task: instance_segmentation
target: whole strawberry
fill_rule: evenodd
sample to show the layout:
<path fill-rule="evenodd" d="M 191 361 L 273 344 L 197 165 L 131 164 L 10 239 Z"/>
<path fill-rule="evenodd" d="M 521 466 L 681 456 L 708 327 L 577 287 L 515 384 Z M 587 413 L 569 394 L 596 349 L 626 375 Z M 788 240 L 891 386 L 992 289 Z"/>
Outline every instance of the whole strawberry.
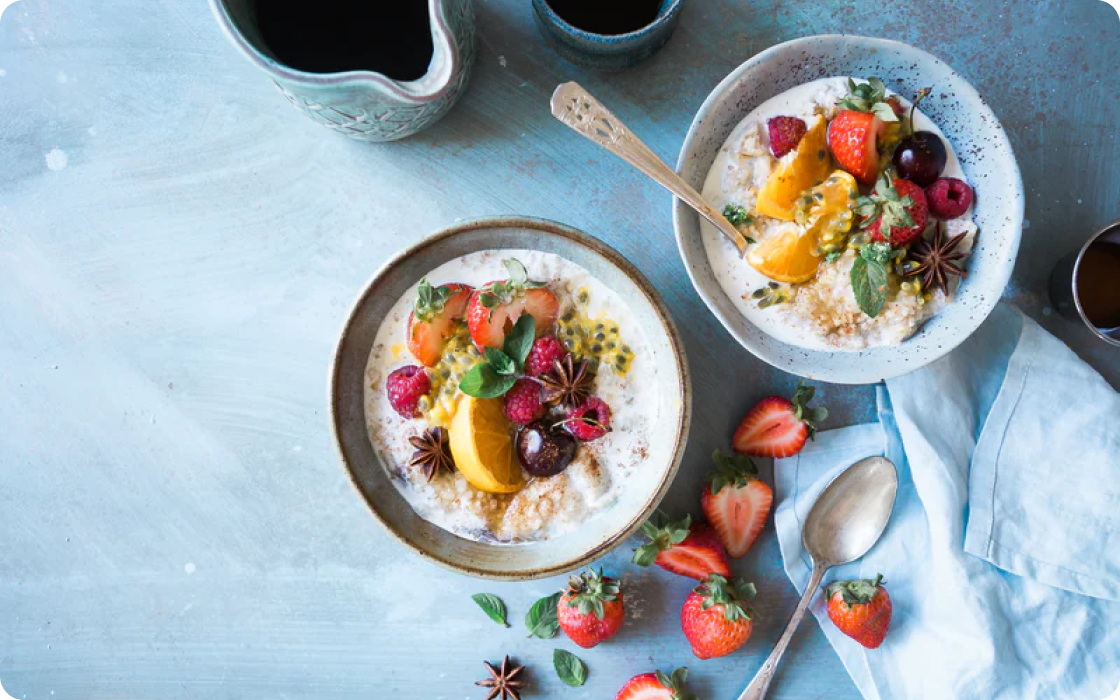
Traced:
<path fill-rule="evenodd" d="M 854 211 L 863 217 L 859 227 L 867 232 L 872 241 L 889 243 L 892 247 L 899 248 L 909 244 L 921 236 L 929 219 L 929 208 L 923 188 L 908 180 L 893 177 L 887 172 L 879 179 L 871 195 L 857 199 Z"/>
<path fill-rule="evenodd" d="M 723 576 L 712 574 L 689 595 L 684 604 L 681 614 L 681 625 L 695 655 L 702 660 L 728 655 L 743 646 L 749 638 L 753 627 L 752 618 L 753 612 L 745 603 L 757 594 L 754 585 L 740 579 L 730 582 Z"/>
<path fill-rule="evenodd" d="M 704 581 L 712 572 L 730 578 L 730 569 L 726 553 L 717 533 L 705 522 L 692 523 L 690 514 L 678 521 L 667 521 L 659 515 L 654 522 L 653 518 L 642 525 L 641 530 L 651 541 L 635 550 L 632 561 L 639 566 L 648 566 L 654 563 L 672 573 Z"/>
<path fill-rule="evenodd" d="M 659 670 L 655 672 L 636 675 L 627 682 L 616 696 L 614 700 L 696 700 L 696 696 L 685 688 L 688 672 L 686 667 L 679 667 L 670 676 Z"/>
<path fill-rule="evenodd" d="M 882 587 L 884 577 L 880 574 L 874 579 L 861 579 L 832 582 L 826 587 L 827 607 L 829 617 L 839 630 L 865 647 L 871 649 L 878 648 L 884 640 L 888 630 L 892 614 L 892 604 L 886 589 Z"/>
<path fill-rule="evenodd" d="M 763 529 L 770 512 L 774 494 L 770 487 L 760 479 L 757 468 L 747 455 L 725 455 L 717 450 L 712 454 L 716 469 L 708 474 L 708 482 L 701 496 L 701 505 L 707 519 L 717 533 L 729 556 L 736 559 L 744 556 L 754 543 Z"/>
<path fill-rule="evenodd" d="M 825 420 L 829 414 L 825 407 L 808 408 L 808 404 L 815 394 L 815 388 L 800 381 L 797 386 L 791 400 L 776 396 L 767 397 L 754 406 L 745 417 L 733 436 L 733 448 L 735 452 L 761 457 L 784 458 L 798 453 L 807 441 L 815 435 L 817 424 Z"/>
<path fill-rule="evenodd" d="M 570 577 L 568 587 L 557 605 L 557 616 L 560 627 L 573 642 L 582 648 L 591 648 L 615 635 L 622 626 L 624 618 L 624 602 L 618 581 L 603 576 L 601 568 L 598 572 L 590 569 L 579 575 Z"/>

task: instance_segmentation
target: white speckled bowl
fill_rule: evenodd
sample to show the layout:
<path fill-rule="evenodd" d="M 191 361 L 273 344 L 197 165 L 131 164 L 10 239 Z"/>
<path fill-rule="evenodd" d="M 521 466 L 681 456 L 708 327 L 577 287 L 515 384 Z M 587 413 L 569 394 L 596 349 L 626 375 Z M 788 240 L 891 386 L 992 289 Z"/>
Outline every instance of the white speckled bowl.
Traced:
<path fill-rule="evenodd" d="M 649 281 L 617 252 L 595 238 L 564 225 L 539 219 L 509 216 L 465 221 L 444 230 L 399 253 L 379 270 L 362 291 L 349 314 L 338 342 L 330 373 L 329 410 L 337 449 L 352 481 L 377 519 L 395 539 L 422 557 L 461 573 L 490 579 L 521 580 L 556 575 L 590 563 L 629 538 L 654 511 L 672 483 L 682 457 L 688 431 L 691 406 L 691 387 L 683 346 L 668 311 Z M 523 544 L 493 544 L 464 539 L 421 518 L 391 482 L 371 442 L 367 429 L 364 404 L 365 367 L 382 320 L 400 297 L 425 273 L 454 259 L 480 250 L 527 248 L 555 254 L 581 266 L 615 292 L 628 305 L 645 334 L 652 354 L 650 365 L 658 371 L 643 374 L 645 380 L 658 382 L 657 415 L 661 444 L 641 466 L 640 478 L 635 478 L 616 503 L 570 533 L 542 542 Z"/>
<path fill-rule="evenodd" d="M 882 77 L 890 88 L 911 99 L 916 89 L 932 85 L 934 93 L 922 103 L 922 109 L 947 135 L 976 194 L 974 219 L 980 230 L 968 265 L 969 277 L 960 285 L 955 301 L 900 346 L 874 348 L 857 352 L 829 352 L 804 349 L 775 340 L 745 318 L 723 291 L 710 266 L 702 241 L 698 214 L 678 200 L 674 202 L 674 224 L 680 253 L 696 290 L 727 330 L 749 351 L 774 366 L 797 375 L 830 382 L 854 384 L 878 382 L 917 369 L 948 353 L 975 331 L 997 303 L 1009 279 L 1015 261 L 1023 223 L 1024 199 L 1021 175 L 1004 130 L 989 107 L 965 79 L 936 57 L 903 43 L 884 39 L 826 34 L 786 42 L 759 53 L 736 69 L 713 90 L 698 112 L 684 141 L 676 170 L 699 191 L 717 153 L 737 123 L 762 102 L 804 82 L 830 76 Z"/>

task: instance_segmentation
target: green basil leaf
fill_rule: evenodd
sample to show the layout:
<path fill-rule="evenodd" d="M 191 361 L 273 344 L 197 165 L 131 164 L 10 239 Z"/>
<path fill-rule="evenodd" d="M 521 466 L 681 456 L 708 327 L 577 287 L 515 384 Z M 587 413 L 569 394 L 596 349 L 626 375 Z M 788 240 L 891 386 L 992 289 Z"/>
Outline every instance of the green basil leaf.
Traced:
<path fill-rule="evenodd" d="M 515 362 L 518 370 L 522 368 L 535 339 L 535 319 L 529 314 L 525 313 L 520 316 L 505 340 L 504 345 L 504 353 Z"/>
<path fill-rule="evenodd" d="M 530 636 L 546 639 L 555 637 L 559 630 L 559 625 L 557 615 L 557 605 L 562 595 L 561 591 L 552 595 L 542 598 L 535 602 L 527 614 L 525 620 L 526 626 L 530 632 Z"/>
<path fill-rule="evenodd" d="M 587 676 L 587 669 L 585 664 L 573 654 L 563 649 L 555 649 L 553 657 L 554 667 L 559 678 L 567 685 L 573 687 L 579 687 L 585 683 Z"/>
<path fill-rule="evenodd" d="M 471 368 L 460 382 L 459 388 L 464 393 L 471 396 L 484 399 L 495 398 L 504 394 L 511 388 L 516 381 L 517 377 L 497 374 L 489 364 L 481 363 Z"/>
<path fill-rule="evenodd" d="M 517 368 L 514 361 L 506 353 L 487 346 L 484 350 L 484 355 L 486 360 L 494 371 L 500 375 L 513 375 L 517 373 Z"/>
<path fill-rule="evenodd" d="M 504 625 L 506 628 L 510 626 L 506 619 L 506 608 L 503 601 L 495 595 L 487 593 L 479 593 L 472 595 L 472 600 L 495 622 Z"/>
<path fill-rule="evenodd" d="M 854 261 L 851 271 L 851 282 L 855 299 L 861 310 L 870 317 L 876 317 L 886 302 L 888 283 L 888 271 L 886 265 L 880 262 L 868 260 L 861 256 Z"/>

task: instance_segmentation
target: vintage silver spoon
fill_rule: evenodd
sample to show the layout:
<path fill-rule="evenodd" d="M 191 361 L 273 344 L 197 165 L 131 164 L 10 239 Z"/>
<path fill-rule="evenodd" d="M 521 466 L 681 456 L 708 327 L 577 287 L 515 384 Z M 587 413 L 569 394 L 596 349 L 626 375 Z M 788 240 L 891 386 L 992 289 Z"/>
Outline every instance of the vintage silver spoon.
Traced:
<path fill-rule="evenodd" d="M 812 507 L 805 521 L 802 536 L 803 545 L 813 561 L 813 571 L 804 593 L 787 626 L 770 655 L 738 700 L 761 700 L 765 697 L 779 662 L 829 568 L 861 558 L 878 541 L 891 515 L 898 486 L 897 472 L 892 462 L 884 457 L 869 457 L 854 464 L 839 475 L 825 488 Z"/>
<path fill-rule="evenodd" d="M 736 246 L 741 256 L 745 254 L 747 240 L 723 215 L 704 200 L 702 196 L 644 144 L 611 112 L 576 82 L 568 82 L 558 86 L 551 97 L 551 113 L 561 122 L 626 161 L 675 195 L 709 221 Z"/>

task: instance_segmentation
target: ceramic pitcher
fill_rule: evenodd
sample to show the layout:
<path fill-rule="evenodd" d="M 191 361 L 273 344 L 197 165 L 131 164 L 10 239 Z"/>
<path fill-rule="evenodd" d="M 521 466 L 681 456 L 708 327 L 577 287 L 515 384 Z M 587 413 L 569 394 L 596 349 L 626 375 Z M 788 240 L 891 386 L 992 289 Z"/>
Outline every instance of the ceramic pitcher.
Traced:
<path fill-rule="evenodd" d="M 372 142 L 391 141 L 407 137 L 431 125 L 449 110 L 465 90 L 474 56 L 474 20 L 472 0 L 428 0 L 434 52 L 427 73 L 417 80 L 401 82 L 369 70 L 352 70 L 335 73 L 311 73 L 295 69 L 277 60 L 263 40 L 256 19 L 257 0 L 211 0 L 211 6 L 226 35 L 241 52 L 268 75 L 291 104 L 319 123 L 350 138 Z"/>

